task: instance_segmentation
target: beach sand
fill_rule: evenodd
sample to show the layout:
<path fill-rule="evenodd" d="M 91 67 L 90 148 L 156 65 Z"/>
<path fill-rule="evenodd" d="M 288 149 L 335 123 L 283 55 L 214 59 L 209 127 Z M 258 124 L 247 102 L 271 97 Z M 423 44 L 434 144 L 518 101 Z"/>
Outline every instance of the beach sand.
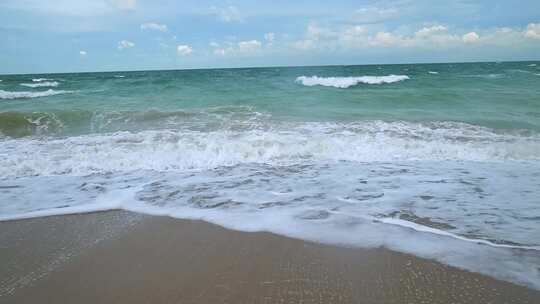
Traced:
<path fill-rule="evenodd" d="M 205 222 L 146 216 L 119 211 L 63 216 L 0 223 L 0 303 L 434 303 L 540 303 L 540 292 L 427 260 L 381 248 L 373 249 L 345 248 L 318 244 L 265 233 L 251 233 L 232 231 Z"/>

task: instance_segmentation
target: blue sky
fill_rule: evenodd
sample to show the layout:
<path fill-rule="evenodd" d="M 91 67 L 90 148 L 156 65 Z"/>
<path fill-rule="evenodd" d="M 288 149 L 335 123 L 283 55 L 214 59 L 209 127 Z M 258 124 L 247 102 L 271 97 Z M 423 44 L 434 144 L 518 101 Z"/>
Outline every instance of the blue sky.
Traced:
<path fill-rule="evenodd" d="M 424 62 L 518 60 L 540 60 L 540 0 L 511 1 L 474 1 L 470 0 L 450 1 L 406 0 L 384 1 L 291 1 L 287 0 L 259 1 L 86 0 L 1 0 L 0 5 L 0 73 L 20 73 L 191 68 L 263 66 Z"/>

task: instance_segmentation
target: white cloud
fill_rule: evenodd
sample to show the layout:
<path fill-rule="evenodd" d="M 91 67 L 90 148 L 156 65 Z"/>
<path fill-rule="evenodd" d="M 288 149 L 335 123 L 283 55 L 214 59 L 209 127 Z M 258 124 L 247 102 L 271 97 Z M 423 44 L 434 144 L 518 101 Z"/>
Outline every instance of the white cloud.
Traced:
<path fill-rule="evenodd" d="M 366 39 L 368 34 L 368 31 L 366 27 L 358 25 L 354 26 L 353 26 L 345 28 L 339 36 L 339 39 L 343 42 L 347 44 L 354 44 L 358 42 L 360 43 L 365 42 Z"/>
<path fill-rule="evenodd" d="M 384 21 L 392 18 L 398 15 L 398 11 L 396 9 L 392 8 L 365 7 L 359 9 L 354 12 L 354 20 L 359 23 L 376 23 Z"/>
<path fill-rule="evenodd" d="M 260 49 L 262 45 L 261 42 L 260 42 L 256 40 L 251 40 L 249 41 L 242 41 L 238 43 L 238 47 L 240 51 L 245 52 L 251 52 L 256 51 Z"/>
<path fill-rule="evenodd" d="M 299 40 L 292 43 L 292 47 L 296 49 L 303 50 L 312 50 L 317 49 L 324 48 L 328 46 L 334 45 L 336 41 L 340 38 L 340 34 L 339 30 L 335 30 L 328 27 L 323 27 L 318 25 L 314 23 L 312 23 L 307 26 L 306 32 L 304 38 Z"/>
<path fill-rule="evenodd" d="M 219 49 L 215 49 L 213 52 L 215 55 L 224 56 L 228 54 L 229 53 L 235 51 L 231 48 L 217 48 Z"/>
<path fill-rule="evenodd" d="M 257 40 L 250 40 L 248 41 L 241 41 L 236 44 L 229 42 L 225 43 L 224 47 L 217 48 L 212 52 L 216 55 L 224 56 L 227 55 L 251 55 L 255 54 L 261 50 L 262 50 L 262 43 Z"/>
<path fill-rule="evenodd" d="M 121 50 L 134 47 L 135 45 L 136 44 L 132 42 L 127 40 L 123 40 L 118 42 L 118 49 Z"/>
<path fill-rule="evenodd" d="M 462 46 L 466 44 L 477 44 L 498 46 L 502 47 L 527 43 L 524 36 L 535 37 L 536 30 L 540 29 L 540 25 L 529 25 L 526 30 L 517 28 L 494 28 L 486 29 L 481 32 L 475 31 L 460 33 L 460 30 L 452 31 L 446 25 L 435 25 L 423 27 L 415 31 L 407 33 L 403 28 L 393 31 L 375 31 L 376 27 L 363 25 L 328 27 L 320 27 L 309 23 L 306 29 L 304 38 L 292 42 L 288 44 L 291 48 L 303 51 L 308 50 L 339 52 L 372 48 L 384 48 L 393 47 L 427 49 L 445 49 Z"/>
<path fill-rule="evenodd" d="M 109 2 L 119 9 L 124 10 L 133 10 L 136 8 L 137 4 L 137 0 L 109 0 Z"/>
<path fill-rule="evenodd" d="M 367 28 L 363 26 L 356 25 L 348 28 L 344 31 L 345 34 L 349 36 L 361 36 L 367 33 Z"/>
<path fill-rule="evenodd" d="M 497 28 L 487 31 L 485 31 L 480 34 L 480 39 L 478 43 L 486 44 L 503 47 L 508 46 L 513 46 L 522 44 L 527 43 L 527 39 L 524 36 L 524 31 L 519 29 L 515 29 L 505 27 L 501 28 Z"/>
<path fill-rule="evenodd" d="M 397 35 L 390 32 L 378 32 L 374 37 L 372 40 L 372 44 L 374 45 L 389 46 L 398 44 L 402 42 L 403 38 Z"/>
<path fill-rule="evenodd" d="M 273 43 L 275 39 L 275 34 L 273 32 L 269 32 L 264 35 L 265 40 L 269 43 Z"/>
<path fill-rule="evenodd" d="M 525 31 L 524 36 L 527 38 L 536 39 L 540 39 L 540 23 L 530 23 L 527 27 Z"/>
<path fill-rule="evenodd" d="M 340 42 L 340 40 L 346 41 L 357 40 L 358 37 L 354 37 L 357 33 L 354 31 L 362 31 L 360 25 L 356 28 L 351 28 L 351 31 L 341 29 L 337 30 L 327 27 L 322 27 L 312 23 L 307 26 L 305 37 L 292 43 L 292 47 L 296 49 L 302 50 L 327 49 L 334 49 L 336 45 Z"/>
<path fill-rule="evenodd" d="M 191 46 L 187 45 L 178 45 L 177 47 L 177 51 L 178 55 L 183 56 L 187 56 L 193 53 L 193 48 Z"/>
<path fill-rule="evenodd" d="M 229 23 L 230 22 L 241 22 L 243 21 L 243 17 L 240 11 L 237 7 L 233 6 L 227 6 L 229 7 L 221 8 L 215 7 L 211 7 L 212 12 L 217 16 L 219 20 Z"/>
<path fill-rule="evenodd" d="M 433 25 L 435 26 L 425 27 L 415 32 L 414 36 L 406 38 L 405 44 L 408 44 L 412 46 L 416 46 L 439 47 L 449 45 L 455 43 L 459 43 L 462 38 L 458 35 L 450 33 L 448 27 L 441 25 Z"/>
<path fill-rule="evenodd" d="M 338 32 L 326 27 L 321 27 L 315 24 L 309 24 L 307 28 L 307 31 L 306 35 L 307 39 L 316 41 L 319 40 L 324 40 L 335 39 L 339 36 Z"/>
<path fill-rule="evenodd" d="M 79 54 L 82 56 L 86 56 L 87 54 L 87 52 L 83 50 L 79 51 Z"/>
<path fill-rule="evenodd" d="M 210 42 L 210 44 L 209 45 L 213 48 L 217 48 L 221 45 L 219 43 L 215 42 Z"/>
<path fill-rule="evenodd" d="M 475 32 L 470 32 L 468 33 L 463 35 L 462 38 L 463 42 L 468 43 L 475 43 L 479 41 L 480 40 L 480 36 Z"/>
<path fill-rule="evenodd" d="M 148 22 L 140 25 L 141 30 L 153 30 L 157 31 L 166 32 L 168 31 L 168 29 L 167 25 L 163 24 L 156 23 L 152 22 Z"/>
<path fill-rule="evenodd" d="M 316 45 L 315 41 L 308 39 L 304 39 L 306 40 L 300 40 L 293 43 L 293 47 L 296 49 L 303 50 L 308 50 L 313 49 L 317 46 Z"/>
<path fill-rule="evenodd" d="M 442 33 L 446 33 L 448 29 L 447 27 L 440 25 L 436 25 L 438 26 L 426 27 L 425 27 L 417 31 L 415 34 L 418 37 L 429 37 L 433 35 L 441 34 Z"/>

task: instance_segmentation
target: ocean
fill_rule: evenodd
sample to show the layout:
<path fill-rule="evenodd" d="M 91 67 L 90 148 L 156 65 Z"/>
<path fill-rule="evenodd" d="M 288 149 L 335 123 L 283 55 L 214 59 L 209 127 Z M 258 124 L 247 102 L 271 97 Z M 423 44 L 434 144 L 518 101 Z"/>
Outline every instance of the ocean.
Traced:
<path fill-rule="evenodd" d="M 362 247 L 383 247 L 431 259 L 540 290 L 540 62 L 504 62 L 500 63 L 465 63 L 223 69 L 23 75 L 0 75 L 0 221 L 119 209 L 141 213 L 185 219 L 200 219 L 240 231 L 266 231 L 301 239 L 343 246 Z"/>

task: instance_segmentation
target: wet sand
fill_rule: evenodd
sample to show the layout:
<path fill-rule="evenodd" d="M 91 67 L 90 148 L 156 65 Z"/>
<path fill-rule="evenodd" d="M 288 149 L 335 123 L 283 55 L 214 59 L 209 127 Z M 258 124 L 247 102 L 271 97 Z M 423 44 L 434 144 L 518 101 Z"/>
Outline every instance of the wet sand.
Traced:
<path fill-rule="evenodd" d="M 296 240 L 268 233 L 249 233 L 232 231 L 204 222 L 145 216 L 124 212 L 117 211 L 82 215 L 64 216 L 0 223 L 0 303 L 476 303 L 540 303 L 540 291 L 534 290 L 454 268 L 432 261 L 380 248 L 374 249 L 343 248 Z"/>

